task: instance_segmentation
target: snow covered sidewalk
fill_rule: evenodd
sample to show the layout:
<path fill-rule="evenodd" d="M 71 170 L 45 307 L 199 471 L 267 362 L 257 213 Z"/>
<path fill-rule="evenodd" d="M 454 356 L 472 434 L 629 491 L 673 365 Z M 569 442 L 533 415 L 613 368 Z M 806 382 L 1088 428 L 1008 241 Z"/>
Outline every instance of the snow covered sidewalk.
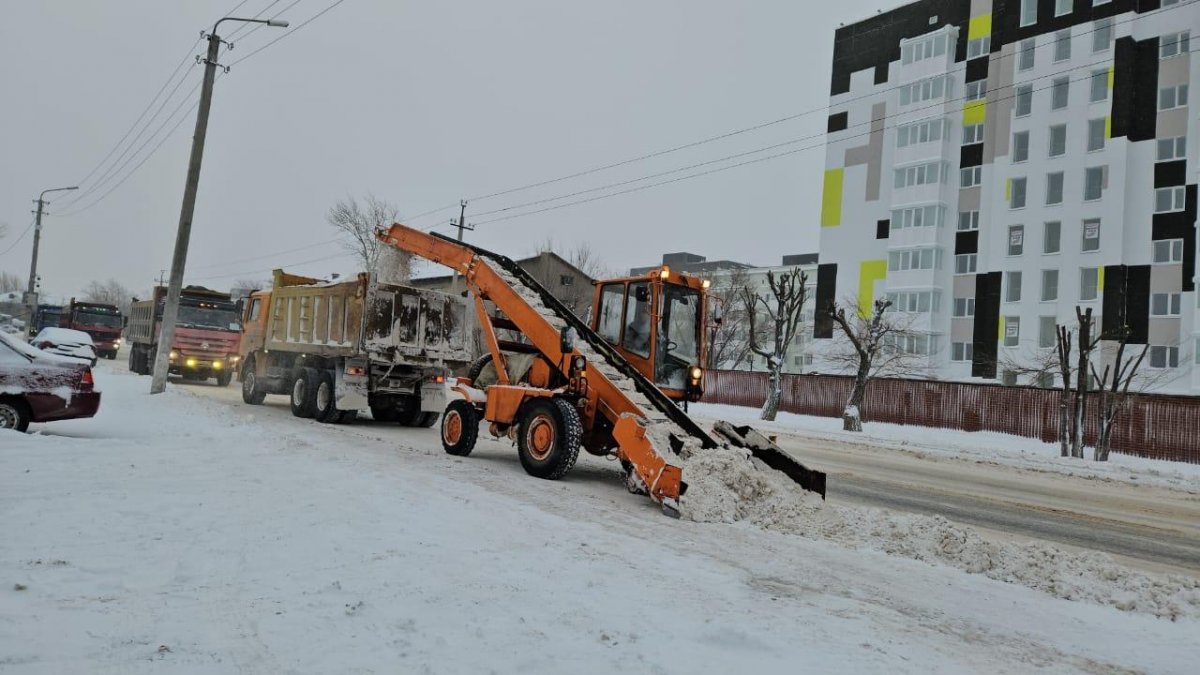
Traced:
<path fill-rule="evenodd" d="M 1188 618 L 1173 622 L 1087 602 L 1072 602 L 949 567 L 741 524 L 705 524 L 665 519 L 647 500 L 623 492 L 612 463 L 586 457 L 566 480 L 554 484 L 524 476 L 510 446 L 485 441 L 469 459 L 446 457 L 434 431 L 368 424 L 332 427 L 294 419 L 282 406 L 231 406 L 189 394 L 183 386 L 151 399 L 147 379 L 101 372 L 97 379 L 106 396 L 98 418 L 39 427 L 39 435 L 0 437 L 0 670 L 7 673 L 468 672 L 677 673 L 732 672 L 1091 672 L 1127 669 L 1188 673 L 1200 658 L 1200 622 Z"/>
<path fill-rule="evenodd" d="M 748 407 L 702 403 L 691 405 L 692 415 L 707 420 L 726 420 L 741 424 L 750 424 L 761 431 L 815 437 L 862 444 L 919 455 L 993 463 L 1023 469 L 1089 478 L 1159 486 L 1200 493 L 1200 465 L 1150 459 L 1113 453 L 1108 462 L 1093 462 L 1090 447 L 1085 460 L 1062 458 L 1057 444 L 994 432 L 971 432 L 865 421 L 863 433 L 844 432 L 840 418 L 827 418 L 779 412 L 775 422 L 762 422 L 759 418 L 760 410 Z"/>

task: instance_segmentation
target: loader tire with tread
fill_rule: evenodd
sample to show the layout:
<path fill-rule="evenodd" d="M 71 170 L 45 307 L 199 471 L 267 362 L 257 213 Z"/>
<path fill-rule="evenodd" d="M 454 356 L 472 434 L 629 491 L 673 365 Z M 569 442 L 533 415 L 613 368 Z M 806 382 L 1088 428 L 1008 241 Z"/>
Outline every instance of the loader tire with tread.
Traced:
<path fill-rule="evenodd" d="M 251 356 L 243 365 L 241 376 L 242 399 L 244 403 L 252 405 L 260 405 L 264 402 L 266 394 L 259 385 L 255 368 L 256 366 L 255 361 Z"/>
<path fill-rule="evenodd" d="M 492 362 L 492 355 L 489 353 L 485 353 L 470 364 L 465 376 L 473 382 L 477 380 L 484 368 Z"/>
<path fill-rule="evenodd" d="M 456 399 L 451 401 L 442 415 L 441 436 L 444 449 L 446 453 L 456 456 L 468 456 L 474 448 L 478 437 L 480 416 L 474 405 L 464 399 Z"/>
<path fill-rule="evenodd" d="M 522 464 L 528 474 L 540 478 L 556 480 L 568 473 L 577 460 L 580 449 L 583 430 L 578 411 L 569 401 L 560 398 L 544 399 L 529 401 L 522 414 L 518 434 L 518 453 Z"/>
<path fill-rule="evenodd" d="M 290 396 L 290 405 L 293 415 L 302 418 L 313 418 L 315 414 L 315 396 L 318 378 L 317 369 L 305 367 L 300 369 L 293 383 Z"/>
<path fill-rule="evenodd" d="M 341 412 L 336 405 L 336 394 L 333 374 L 327 370 L 319 370 L 317 377 L 317 384 L 313 399 L 314 403 L 314 416 L 317 421 L 325 423 L 337 423 L 341 417 Z"/>

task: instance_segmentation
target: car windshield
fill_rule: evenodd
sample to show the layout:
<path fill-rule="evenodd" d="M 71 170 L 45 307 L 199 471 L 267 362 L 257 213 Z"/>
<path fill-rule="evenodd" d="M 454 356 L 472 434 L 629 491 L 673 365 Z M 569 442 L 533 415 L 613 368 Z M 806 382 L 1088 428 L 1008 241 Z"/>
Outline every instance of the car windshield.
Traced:
<path fill-rule="evenodd" d="M 105 327 L 122 328 L 122 320 L 121 316 L 114 314 L 87 312 L 89 311 L 81 311 L 76 314 L 76 323 L 79 325 L 93 327 Z"/>
<path fill-rule="evenodd" d="M 700 301 L 698 291 L 686 287 L 670 284 L 664 284 L 661 308 L 661 319 L 656 368 L 656 383 L 662 387 L 684 388 L 688 369 L 698 363 Z"/>
<path fill-rule="evenodd" d="M 203 308 L 191 306 L 180 306 L 178 324 L 191 327 L 238 331 L 241 329 L 238 315 L 233 309 L 228 310 L 209 308 Z"/>

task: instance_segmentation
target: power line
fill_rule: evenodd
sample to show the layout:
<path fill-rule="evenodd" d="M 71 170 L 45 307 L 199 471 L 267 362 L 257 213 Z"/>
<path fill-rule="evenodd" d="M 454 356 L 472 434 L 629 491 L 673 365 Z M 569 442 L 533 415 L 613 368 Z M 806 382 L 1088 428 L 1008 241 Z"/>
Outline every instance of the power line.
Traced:
<path fill-rule="evenodd" d="M 346 0 L 336 0 L 333 4 L 297 25 L 290 30 L 282 34 L 247 54 L 229 64 L 231 67 L 246 60 L 281 40 L 286 38 L 293 34 L 300 29 L 319 18 L 344 2 Z"/>
<path fill-rule="evenodd" d="M 249 23 L 242 23 L 224 38 L 226 42 L 230 42 L 241 32 L 253 25 Z M 281 0 L 272 0 L 268 5 L 251 17 L 253 19 L 258 19 L 268 10 Z M 228 16 L 232 15 L 232 11 L 225 15 Z"/>
<path fill-rule="evenodd" d="M 264 24 L 244 24 L 238 28 L 240 29 L 250 27 L 249 31 L 239 39 L 244 40 L 249 38 L 254 33 L 264 27 Z M 293 1 L 268 19 L 274 20 L 302 1 L 303 0 L 295 0 Z M 268 9 L 276 4 L 280 0 L 274 0 L 268 7 Z"/>
<path fill-rule="evenodd" d="M 260 255 L 239 259 L 232 260 L 206 265 L 190 266 L 190 270 L 218 268 L 272 257 L 277 255 L 301 251 L 337 243 L 339 241 L 336 237 L 328 240 L 308 245 Z"/>
<path fill-rule="evenodd" d="M 31 219 L 30 223 L 18 238 L 7 248 L 2 252 L 0 252 L 0 256 L 3 256 L 12 251 L 28 234 L 34 225 L 36 219 Z"/>

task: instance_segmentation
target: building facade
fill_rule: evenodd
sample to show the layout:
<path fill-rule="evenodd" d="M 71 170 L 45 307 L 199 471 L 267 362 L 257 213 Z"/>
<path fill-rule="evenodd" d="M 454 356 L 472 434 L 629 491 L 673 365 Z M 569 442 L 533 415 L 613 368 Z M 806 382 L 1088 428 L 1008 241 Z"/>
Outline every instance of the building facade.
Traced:
<path fill-rule="evenodd" d="M 578 316 L 586 317 L 593 301 L 593 279 L 561 256 L 551 251 L 546 251 L 534 256 L 515 261 L 519 265 L 560 301 Z M 456 284 L 453 275 L 438 275 L 411 279 L 408 283 L 413 287 L 444 292 L 464 291 L 465 287 L 460 276 Z"/>
<path fill-rule="evenodd" d="M 1191 37 L 1200 38 L 1200 5 L 1186 0 L 921 0 L 838 29 L 835 39 L 821 221 L 818 307 L 833 301 L 869 307 L 879 296 L 893 300 L 893 310 L 909 313 L 914 336 L 902 348 L 927 356 L 934 377 L 1027 383 L 1021 364 L 1036 364 L 1054 349 L 1056 324 L 1074 325 L 1076 307 L 1091 308 L 1107 338 L 1127 329 L 1132 343 L 1149 345 L 1146 367 L 1161 374 L 1156 389 L 1200 393 L 1200 358 L 1196 282 L 1197 163 L 1200 132 L 1195 94 L 1200 72 Z M 833 322 L 818 314 L 814 334 L 823 349 L 832 348 Z"/>

